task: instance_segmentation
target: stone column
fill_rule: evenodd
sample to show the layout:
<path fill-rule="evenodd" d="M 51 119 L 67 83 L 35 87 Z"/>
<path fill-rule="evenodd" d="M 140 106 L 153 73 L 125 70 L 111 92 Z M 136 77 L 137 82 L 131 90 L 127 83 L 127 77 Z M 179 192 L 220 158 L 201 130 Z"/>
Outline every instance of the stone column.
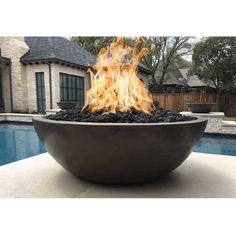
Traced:
<path fill-rule="evenodd" d="M 2 56 L 11 59 L 12 65 L 11 64 L 12 70 L 12 78 L 13 108 L 13 112 L 28 112 L 28 93 L 27 89 L 26 70 L 25 66 L 20 62 L 20 58 L 26 53 L 29 51 L 29 47 L 27 45 L 24 40 L 24 37 L 4 37 L 1 48 L 1 52 Z"/>

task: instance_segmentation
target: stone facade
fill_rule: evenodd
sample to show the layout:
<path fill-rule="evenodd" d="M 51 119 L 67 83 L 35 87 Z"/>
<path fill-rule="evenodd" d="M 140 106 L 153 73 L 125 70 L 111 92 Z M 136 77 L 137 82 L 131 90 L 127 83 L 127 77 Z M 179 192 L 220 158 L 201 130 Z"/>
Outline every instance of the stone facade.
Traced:
<path fill-rule="evenodd" d="M 207 118 L 208 122 L 205 131 L 205 133 L 222 133 L 222 118 L 224 117 L 224 113 L 223 112 L 219 112 L 201 113 L 197 113 L 185 112 L 181 112 L 181 114 L 185 115 L 189 115 L 189 116 L 193 115 L 198 116 L 205 118 Z"/>
<path fill-rule="evenodd" d="M 20 58 L 29 51 L 29 47 L 27 45 L 24 41 L 24 37 L 0 37 L 1 56 L 7 58 L 11 60 L 12 91 L 13 95 L 12 99 L 13 101 L 13 110 L 11 111 L 10 84 L 10 73 L 9 66 L 1 66 L 3 92 L 5 112 L 38 112 L 37 103 L 36 78 L 36 72 L 44 72 L 45 98 L 45 109 L 48 110 L 50 109 L 50 97 L 49 74 L 49 65 L 40 63 L 38 64 L 31 64 L 24 65 L 20 62 Z M 61 101 L 60 100 L 60 90 L 59 73 L 63 73 L 75 75 L 80 76 L 84 78 L 84 95 L 89 87 L 89 77 L 88 73 L 84 70 L 70 67 L 53 63 L 51 65 L 52 91 L 52 109 L 58 109 L 57 102 Z"/>
<path fill-rule="evenodd" d="M 45 96 L 46 104 L 45 102 L 46 108 L 45 106 L 46 110 L 50 110 L 51 109 L 50 104 L 50 94 L 49 69 L 49 65 L 45 64 L 37 64 L 39 65 L 33 64 L 35 65 L 26 65 L 26 71 L 28 98 L 27 97 L 28 105 L 28 111 L 31 112 L 37 112 L 37 103 L 36 80 L 36 73 L 39 72 L 43 72 L 44 74 Z M 88 90 L 89 86 L 89 81 L 88 74 L 85 70 L 77 69 L 57 64 L 53 63 L 51 65 L 52 88 L 52 109 L 58 109 L 57 102 L 61 101 L 60 100 L 60 73 L 70 74 L 73 75 L 80 76 L 84 78 L 84 93 Z"/>
<path fill-rule="evenodd" d="M 27 85 L 25 66 L 20 62 L 20 58 L 26 53 L 29 51 L 29 47 L 27 45 L 24 41 L 24 37 L 6 37 L 2 40 L 1 51 L 1 56 L 4 57 L 11 59 L 11 69 L 12 79 L 13 101 L 13 111 L 19 112 L 22 111 L 27 111 L 27 95 L 26 97 L 27 92 L 27 88 L 26 83 Z M 9 91 L 8 84 L 6 81 L 8 79 L 4 78 L 2 79 L 6 82 L 2 86 L 7 86 L 2 88 L 5 92 L 5 90 Z M 4 95 L 4 100 L 7 104 L 6 105 L 8 111 L 9 107 L 8 102 L 9 104 L 8 98 L 8 94 L 6 98 Z"/>
<path fill-rule="evenodd" d="M 2 84 L 4 103 L 5 110 L 6 112 L 10 112 L 11 110 L 11 106 L 10 89 L 10 81 L 9 70 L 9 66 L 3 65 L 2 68 L 1 72 L 2 74 Z"/>

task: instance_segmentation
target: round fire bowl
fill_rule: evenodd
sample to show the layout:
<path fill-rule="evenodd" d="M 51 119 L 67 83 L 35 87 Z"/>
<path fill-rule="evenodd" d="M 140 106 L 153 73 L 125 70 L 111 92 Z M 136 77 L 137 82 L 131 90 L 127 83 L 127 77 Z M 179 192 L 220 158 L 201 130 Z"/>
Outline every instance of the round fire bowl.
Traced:
<path fill-rule="evenodd" d="M 99 183 L 116 184 L 123 184 L 140 183 L 154 180 L 166 175 L 170 172 L 178 167 L 189 155 L 197 143 L 207 124 L 207 120 L 199 117 L 195 120 L 191 121 L 167 123 L 99 123 L 55 121 L 41 117 L 39 118 L 33 118 L 33 124 L 40 139 L 49 153 L 60 165 L 73 174 L 84 179 Z"/>
<path fill-rule="evenodd" d="M 186 104 L 189 109 L 192 113 L 207 113 L 211 112 L 213 108 L 216 104 L 216 103 L 200 102 L 187 102 Z"/>
<path fill-rule="evenodd" d="M 75 107 L 77 104 L 77 102 L 57 102 L 57 106 L 58 105 L 60 109 L 65 110 L 71 109 Z"/>

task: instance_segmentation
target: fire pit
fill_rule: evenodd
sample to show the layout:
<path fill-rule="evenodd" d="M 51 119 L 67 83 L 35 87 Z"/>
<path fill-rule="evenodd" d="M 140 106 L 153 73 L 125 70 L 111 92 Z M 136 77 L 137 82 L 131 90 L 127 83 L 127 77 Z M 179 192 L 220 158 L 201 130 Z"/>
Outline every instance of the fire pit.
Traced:
<path fill-rule="evenodd" d="M 58 105 L 60 109 L 65 110 L 70 109 L 76 106 L 77 104 L 77 102 L 57 102 L 57 106 Z"/>
<path fill-rule="evenodd" d="M 189 155 L 206 127 L 207 120 L 199 117 L 188 116 L 162 109 L 155 108 L 152 97 L 137 76 L 137 70 L 139 61 L 148 51 L 144 48 L 140 50 L 142 39 L 138 39 L 134 48 L 124 45 L 122 37 L 109 47 L 100 51 L 97 61 L 93 68 L 96 73 L 89 70 L 91 81 L 91 89 L 87 92 L 86 103 L 83 108 L 76 107 L 65 111 L 61 111 L 54 115 L 38 118 L 33 118 L 33 123 L 41 141 L 55 160 L 71 173 L 84 179 L 100 183 L 117 184 L 123 184 L 140 183 L 157 179 L 166 175 L 180 165 Z"/>
<path fill-rule="evenodd" d="M 33 118 L 35 128 L 42 142 L 45 146 L 51 156 L 68 171 L 77 176 L 92 181 L 102 183 L 113 183 L 118 184 L 139 183 L 154 180 L 166 175 L 177 167 L 187 158 L 198 141 L 205 128 L 207 122 L 206 119 L 198 118 L 196 120 L 179 122 L 165 123 L 102 123 L 76 122 L 55 121 L 43 118 Z"/>
<path fill-rule="evenodd" d="M 186 104 L 190 111 L 194 113 L 207 113 L 211 112 L 213 108 L 216 104 L 217 103 L 203 102 L 187 102 Z"/>

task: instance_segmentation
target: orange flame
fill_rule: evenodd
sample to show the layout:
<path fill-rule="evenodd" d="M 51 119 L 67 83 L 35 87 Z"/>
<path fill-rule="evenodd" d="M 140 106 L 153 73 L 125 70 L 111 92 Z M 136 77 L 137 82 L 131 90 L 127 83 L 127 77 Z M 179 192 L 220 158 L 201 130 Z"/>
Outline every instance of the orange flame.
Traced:
<path fill-rule="evenodd" d="M 133 48 L 124 44 L 124 40 L 121 36 L 107 48 L 102 48 L 99 53 L 97 61 L 93 68 L 96 72 L 95 74 L 89 69 L 91 81 L 91 89 L 88 90 L 86 96 L 86 103 L 83 109 L 87 107 L 93 112 L 104 109 L 108 112 L 113 113 L 117 111 L 128 112 L 132 107 L 137 110 L 149 113 L 154 110 L 153 101 L 150 94 L 145 87 L 144 83 L 137 77 L 139 60 L 148 53 L 148 48 L 142 48 L 142 50 L 137 50 L 143 41 L 143 38 L 138 38 Z"/>

